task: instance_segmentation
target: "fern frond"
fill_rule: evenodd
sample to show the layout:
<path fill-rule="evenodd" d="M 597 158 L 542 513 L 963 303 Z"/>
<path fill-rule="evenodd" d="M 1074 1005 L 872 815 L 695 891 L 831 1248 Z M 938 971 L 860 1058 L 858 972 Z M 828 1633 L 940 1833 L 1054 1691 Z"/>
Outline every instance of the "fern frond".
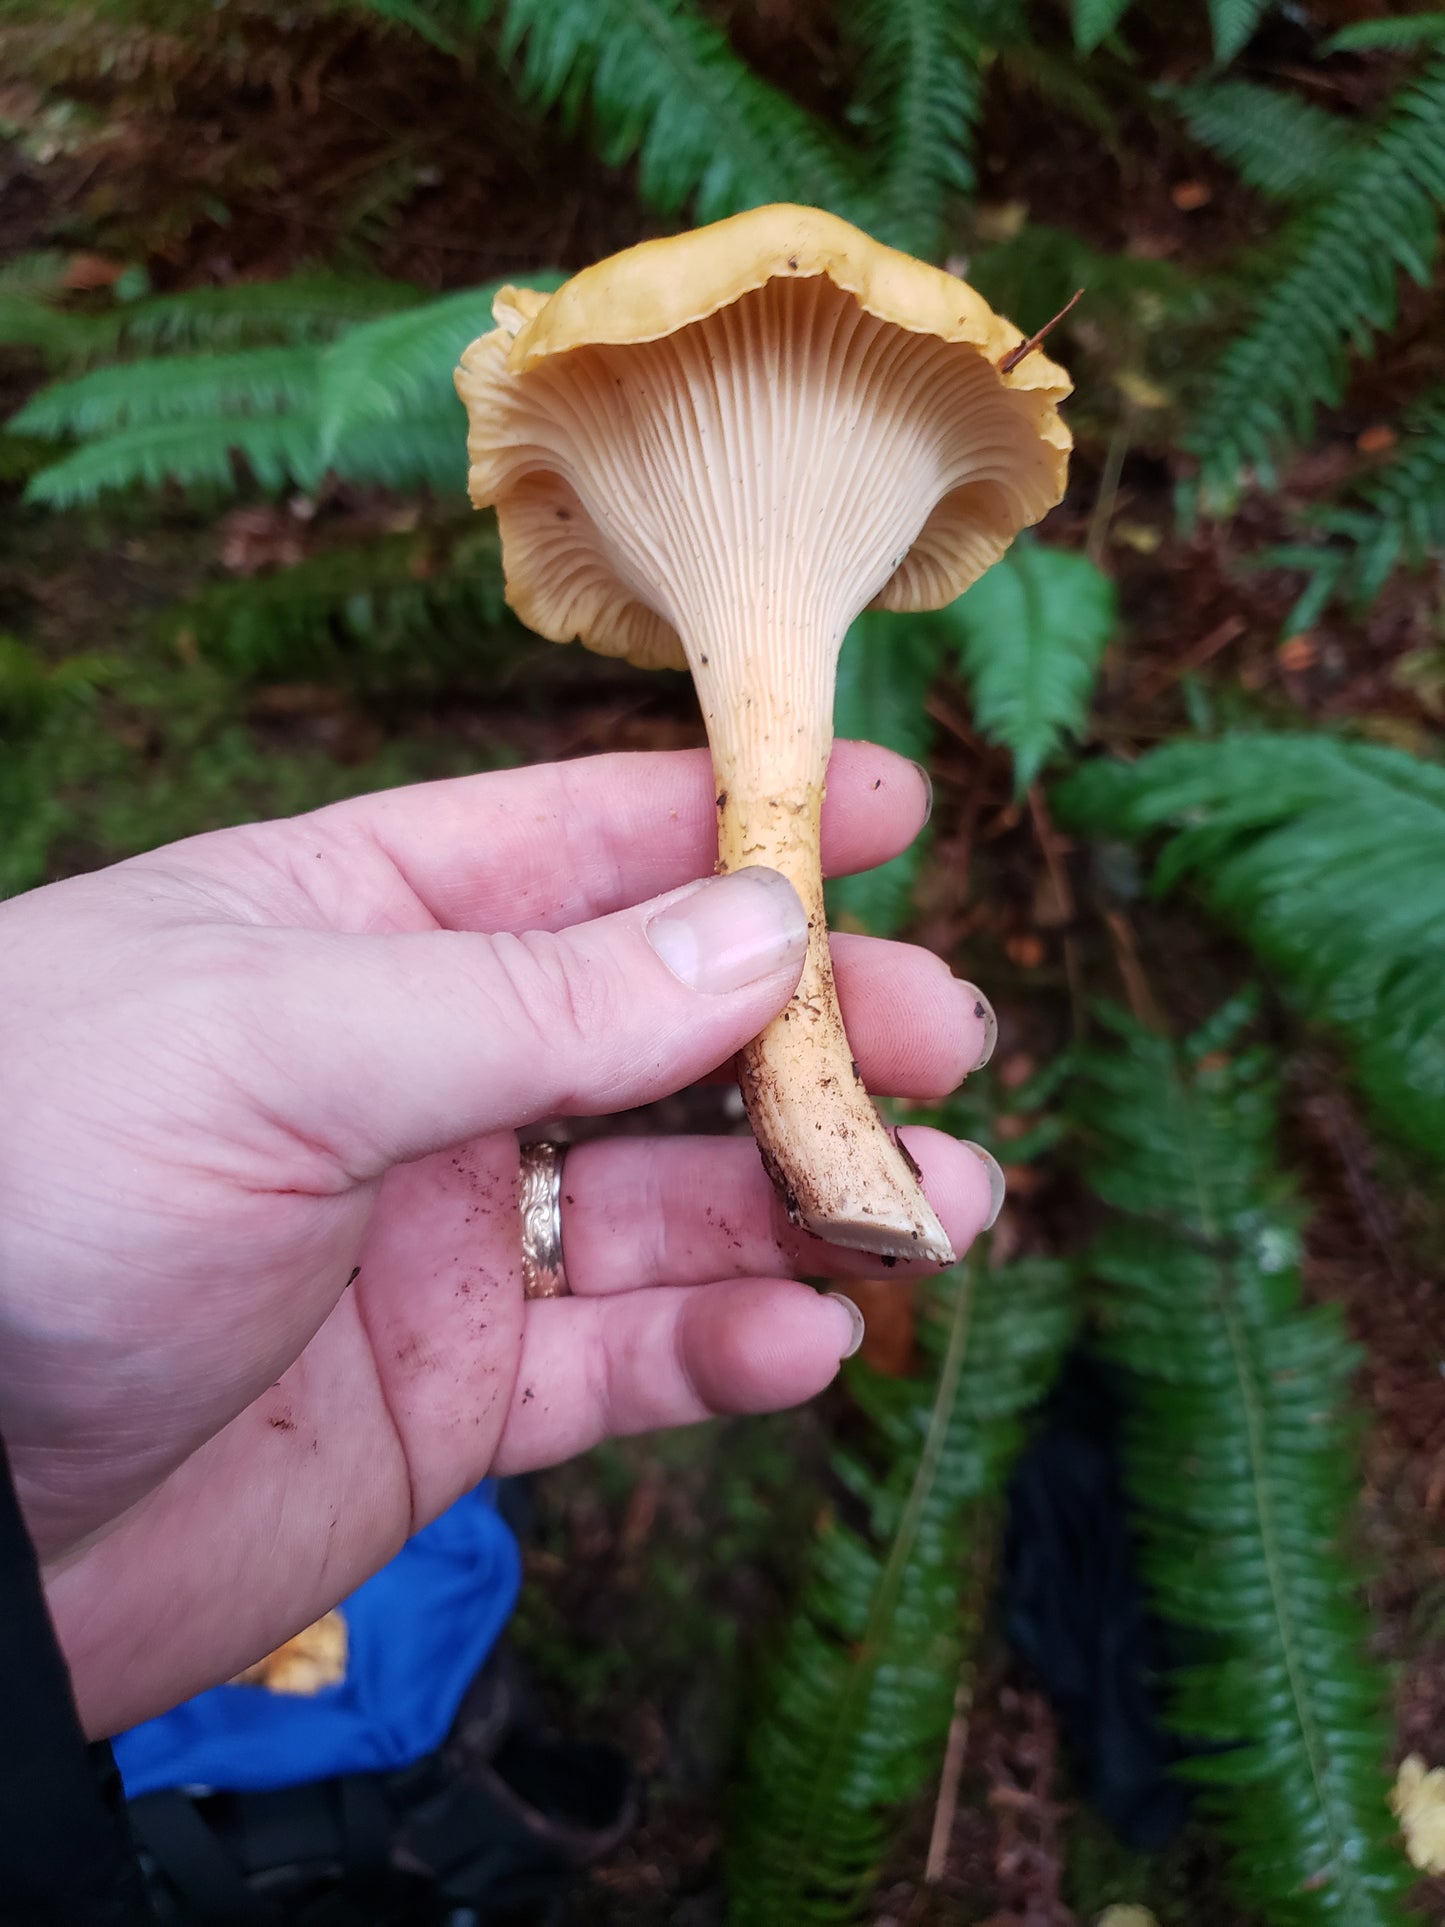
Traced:
<path fill-rule="evenodd" d="M 0 630 L 0 737 L 15 737 L 34 730 L 45 718 L 76 702 L 89 702 L 100 687 L 117 673 L 117 659 L 94 654 L 73 655 L 53 664 L 45 661 L 19 639 Z"/>
<path fill-rule="evenodd" d="M 1066 733 L 1082 729 L 1101 656 L 1115 628 L 1113 585 L 1087 558 L 1046 547 L 1024 536 L 966 594 L 944 610 L 905 616 L 868 610 L 852 627 L 840 657 L 834 724 L 839 735 L 871 739 L 922 761 L 932 734 L 925 707 L 929 686 L 941 668 L 956 662 L 966 679 L 981 732 L 1013 753 L 1019 791 L 1027 788 Z M 876 934 L 890 934 L 906 921 L 923 846 L 916 844 L 879 870 L 829 883 L 830 911 Z"/>
<path fill-rule="evenodd" d="M 1445 768 L 1393 750 L 1327 736 L 1263 734 L 1170 744 L 1130 766 L 1094 764 L 1064 783 L 1056 799 L 1071 824 L 1109 835 L 1141 839 L 1164 829 L 1172 833 L 1158 870 L 1160 888 L 1187 874 L 1210 902 L 1279 973 L 1307 1014 L 1341 1030 L 1351 1044 L 1361 1082 L 1384 1119 L 1433 1156 L 1445 1141 Z"/>
<path fill-rule="evenodd" d="M 949 638 L 926 618 L 918 620 L 869 609 L 856 620 L 845 639 L 840 657 L 834 715 L 836 736 L 877 742 L 919 762 L 925 760 L 933 731 L 925 709 L 929 687 L 944 662 Z M 830 880 L 826 890 L 830 919 L 885 937 L 902 928 L 911 914 L 913 889 L 927 844 L 923 834 L 901 854 L 869 871 Z"/>
<path fill-rule="evenodd" d="M 242 458 L 261 487 L 273 492 L 291 484 L 313 490 L 322 475 L 317 458 L 318 441 L 315 417 L 297 414 L 152 422 L 118 431 L 78 449 L 32 476 L 25 499 L 59 508 L 93 501 L 106 491 L 173 483 L 184 488 L 234 489 L 236 479 L 235 460 Z"/>
<path fill-rule="evenodd" d="M 882 1850 L 885 1811 L 914 1792 L 936 1765 L 947 1728 L 966 1634 L 959 1597 L 980 1502 L 999 1494 L 1021 1441 L 1023 1416 L 1044 1392 L 1075 1324 L 1071 1284 L 1064 1266 L 1038 1260 L 951 1281 L 942 1329 L 929 1339 L 940 1360 L 932 1389 L 858 1372 L 855 1383 L 887 1457 L 880 1473 L 856 1454 L 840 1458 L 838 1471 L 864 1514 L 860 1527 L 829 1518 L 818 1534 L 799 1603 L 758 1696 L 727 1855 L 732 1920 L 745 1927 L 844 1922 L 858 1918 Z"/>
<path fill-rule="evenodd" d="M 65 307 L 65 257 L 53 252 L 41 251 L 22 255 L 0 267 L 0 346 L 38 350 L 49 366 L 66 366 L 82 362 L 113 336 L 106 317 Z"/>
<path fill-rule="evenodd" d="M 1335 32 L 1320 48 L 1321 55 L 1382 49 L 1403 52 L 1411 51 L 1420 46 L 1445 42 L 1445 12 L 1425 12 L 1408 16 L 1360 21 Z"/>
<path fill-rule="evenodd" d="M 344 677 L 349 687 L 368 695 L 465 688 L 495 689 L 497 637 L 517 628 L 505 605 L 499 541 L 491 518 L 478 518 L 440 555 L 429 534 L 399 534 L 335 549 L 274 573 L 211 585 L 171 613 L 175 626 L 190 632 L 202 654 L 236 676 L 257 680 Z"/>
<path fill-rule="evenodd" d="M 90 500 L 102 492 L 171 481 L 183 486 L 227 487 L 236 480 L 231 456 L 242 455 L 261 486 L 272 490 L 290 481 L 311 489 L 329 468 L 349 479 L 403 490 L 426 486 L 457 494 L 466 488 L 465 422 L 451 385 L 459 349 L 489 323 L 493 285 L 420 304 L 403 284 L 300 279 L 230 290 L 204 290 L 140 306 L 115 325 L 129 344 L 148 340 L 163 352 L 98 368 L 40 391 L 11 425 L 18 434 L 84 439 L 85 446 L 31 478 L 30 499 L 58 505 Z M 285 342 L 218 353 L 169 353 L 165 349 L 197 339 L 245 339 L 253 332 L 286 336 Z M 558 276 L 547 270 L 530 277 L 535 286 L 555 286 Z M 357 322 L 346 312 L 353 305 L 360 314 L 381 316 Z"/>
<path fill-rule="evenodd" d="M 408 28 L 444 53 L 457 54 L 463 52 L 467 38 L 479 31 L 492 9 L 492 0 L 436 0 L 430 5 L 426 0 L 362 0 L 368 10 L 386 20 Z"/>
<path fill-rule="evenodd" d="M 1385 466 L 1358 487 L 1346 503 L 1312 518 L 1329 542 L 1328 546 L 1292 545 L 1269 551 L 1261 560 L 1279 567 L 1303 569 L 1310 581 L 1286 622 L 1289 633 L 1297 633 L 1311 625 L 1331 600 L 1341 596 L 1356 610 L 1370 606 L 1396 568 L 1422 569 L 1434 554 L 1445 550 L 1445 386 L 1438 386 L 1418 397 L 1401 419 L 1398 452 Z"/>
<path fill-rule="evenodd" d="M 1433 551 L 1445 549 L 1445 385 L 1439 385 L 1417 398 L 1401 420 L 1398 451 L 1391 461 L 1359 489 L 1359 499 L 1372 526 L 1358 543 L 1357 597 L 1368 604 L 1379 591 L 1389 573 L 1401 562 L 1413 567 L 1422 567 Z"/>
<path fill-rule="evenodd" d="M 19 639 L 0 631 L 0 899 L 44 881 L 46 858 L 53 839 L 64 826 L 65 811 L 54 794 L 55 748 L 59 739 L 75 740 L 75 725 L 94 704 L 97 691 L 119 674 L 118 660 L 91 654 L 49 663 Z"/>
<path fill-rule="evenodd" d="M 282 345 L 238 351 L 232 354 L 175 356 L 111 364 L 42 389 L 7 425 L 13 432 L 47 438 L 94 438 L 119 429 L 153 423 L 236 414 L 261 414 L 316 405 L 320 353 L 315 347 Z"/>
<path fill-rule="evenodd" d="M 59 299 L 63 294 L 68 257 L 60 251 L 52 249 L 38 249 L 19 254 L 0 266 L 0 293 L 20 295 L 47 301 Z"/>
<path fill-rule="evenodd" d="M 36 348 L 52 366 L 84 366 L 144 350 L 229 350 L 249 344 L 326 342 L 359 322 L 417 305 L 421 291 L 401 282 L 303 273 L 280 281 L 247 283 L 232 287 L 198 289 L 126 303 L 96 313 L 65 307 L 59 289 L 0 282 L 0 345 Z"/>
<path fill-rule="evenodd" d="M 1075 45 L 1082 54 L 1091 52 L 1114 31 L 1128 10 L 1131 0 L 1073 0 L 1073 29 Z"/>
<path fill-rule="evenodd" d="M 310 272 L 271 282 L 248 282 L 231 286 L 195 289 L 146 299 L 116 310 L 109 319 L 111 347 L 221 348 L 256 342 L 304 342 L 329 340 L 355 324 L 416 305 L 423 297 L 420 289 L 403 282 Z"/>
<path fill-rule="evenodd" d="M 329 461 L 348 433 L 364 423 L 392 421 L 416 416 L 439 417 L 456 411 L 453 373 L 463 348 L 493 325 L 492 300 L 503 283 L 500 279 L 354 327 L 326 350 L 320 373 L 320 414 L 324 455 Z M 560 285 L 562 276 L 549 269 L 518 275 L 528 286 L 548 290 Z"/>
<path fill-rule="evenodd" d="M 835 712 L 836 736 L 873 741 L 920 761 L 926 756 L 933 732 L 924 708 L 930 683 L 947 660 L 947 634 L 927 618 L 920 619 L 867 609 L 851 626 L 840 653 Z"/>
<path fill-rule="evenodd" d="M 1172 1681 L 1171 1724 L 1189 1740 L 1214 1746 L 1186 1766 L 1232 1849 L 1231 1877 L 1241 1900 L 1277 1927 L 1399 1927 L 1410 1870 L 1390 1845 L 1381 1679 L 1368 1660 L 1356 1569 L 1345 1551 L 1356 1488 L 1347 1387 L 1355 1361 L 1335 1307 L 1305 1308 L 1298 1274 L 1298 1210 L 1274 1161 L 1277 1124 L 1270 1065 L 1260 1052 L 1226 1055 L 1238 1008 L 1179 1049 L 1118 1015 L 1110 1045 L 1082 1053 L 1077 1108 L 1093 1187 L 1118 1216 L 1091 1256 L 1103 1346 L 1133 1380 L 1125 1434 L 1126 1477 L 1144 1545 L 1144 1570 L 1158 1610 L 1193 1640 L 1192 1663 Z"/>
<path fill-rule="evenodd" d="M 967 0 L 855 0 L 850 25 L 860 50 L 862 79 L 856 106 L 879 178 L 873 194 L 875 232 L 892 244 L 921 256 L 936 257 L 944 239 L 943 216 L 948 196 L 968 194 L 975 184 L 972 150 L 982 103 L 979 61 L 985 47 Z"/>
<path fill-rule="evenodd" d="M 699 221 L 708 221 L 767 201 L 784 200 L 818 205 L 858 219 L 866 199 L 854 159 L 823 124 L 758 76 L 734 52 L 722 31 L 686 0 L 502 0 L 500 47 L 524 94 L 542 107 L 557 107 L 574 124 L 584 101 L 590 102 L 593 129 L 604 160 L 617 166 L 637 157 L 641 193 L 658 211 L 673 215 L 692 202 Z"/>
<path fill-rule="evenodd" d="M 1271 197 L 1285 200 L 1318 198 L 1340 179 L 1342 167 L 1352 161 L 1356 146 L 1355 132 L 1346 121 L 1296 94 L 1241 79 L 1217 79 L 1168 89 L 1164 97 L 1179 110 L 1193 138 L 1230 164 L 1250 186 Z"/>
<path fill-rule="evenodd" d="M 1013 88 L 1034 94 L 1043 105 L 1076 122 L 1099 137 L 1106 150 L 1121 159 L 1118 106 L 1083 70 L 1071 53 L 1060 52 L 1023 34 L 999 49 L 998 60 Z"/>
<path fill-rule="evenodd" d="M 991 741 L 1007 747 L 1014 758 L 1017 789 L 1021 792 L 1032 783 L 1065 735 L 1083 729 L 1100 660 L 1117 624 L 1113 584 L 1088 558 L 1023 538 L 942 616 L 957 638 L 958 655 L 981 732 Z"/>
<path fill-rule="evenodd" d="M 1221 66 L 1229 63 L 1245 46 L 1252 37 L 1261 18 L 1268 8 L 1271 0 L 1207 0 L 1216 61 Z"/>
<path fill-rule="evenodd" d="M 0 347 L 29 349 L 39 354 L 48 366 L 71 366 L 85 361 L 109 339 L 108 331 L 95 327 L 95 317 L 72 312 L 22 293 L 8 293 L 0 288 Z"/>
<path fill-rule="evenodd" d="M 1285 438 L 1307 436 L 1318 404 L 1339 398 L 1350 347 L 1363 348 L 1395 319 L 1401 270 L 1423 283 L 1429 279 L 1440 207 L 1445 204 L 1445 59 L 1442 55 L 1397 95 L 1384 125 L 1373 141 L 1361 142 L 1355 166 L 1325 199 L 1300 217 L 1286 245 L 1287 267 L 1262 300 L 1250 328 L 1226 350 L 1185 444 L 1199 458 L 1204 497 L 1215 505 L 1228 501 L 1245 464 L 1268 476 L 1273 452 Z"/>
<path fill-rule="evenodd" d="M 319 472 L 328 467 L 344 478 L 406 493 L 423 487 L 447 495 L 465 495 L 467 476 L 466 421 L 460 406 L 454 399 L 443 413 L 410 415 L 396 422 L 357 422 L 348 427 L 338 441 L 328 464 L 323 458 L 318 423 L 309 424 L 314 438 L 312 458 Z"/>

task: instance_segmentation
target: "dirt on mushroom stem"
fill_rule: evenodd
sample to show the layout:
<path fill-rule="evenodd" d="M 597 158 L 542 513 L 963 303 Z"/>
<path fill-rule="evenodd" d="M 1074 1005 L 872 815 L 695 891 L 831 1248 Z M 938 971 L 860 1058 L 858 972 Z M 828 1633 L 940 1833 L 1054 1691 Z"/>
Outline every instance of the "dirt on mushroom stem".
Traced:
<path fill-rule="evenodd" d="M 763 863 L 785 875 L 798 891 L 809 920 L 809 947 L 798 986 L 786 1009 L 738 1055 L 738 1076 L 743 1099 L 766 1165 L 793 1221 L 831 1242 L 892 1257 L 911 1255 L 948 1263 L 953 1255 L 941 1226 L 930 1227 L 913 1206 L 918 1180 L 884 1126 L 859 1076 L 838 1003 L 827 931 L 818 843 L 824 786 L 821 779 L 803 788 L 753 797 L 733 783 L 719 812 L 719 868 L 725 871 Z M 823 1140 L 804 1161 L 787 1155 L 787 1149 L 810 1140 Z"/>

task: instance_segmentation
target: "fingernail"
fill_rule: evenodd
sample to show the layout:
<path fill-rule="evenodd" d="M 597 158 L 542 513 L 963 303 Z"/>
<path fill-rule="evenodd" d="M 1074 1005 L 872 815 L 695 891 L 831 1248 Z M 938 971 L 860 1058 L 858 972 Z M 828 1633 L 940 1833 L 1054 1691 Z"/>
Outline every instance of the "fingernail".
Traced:
<path fill-rule="evenodd" d="M 922 827 L 927 825 L 931 818 L 934 806 L 934 785 L 928 769 L 920 762 L 914 760 L 914 765 L 924 786 L 925 794 L 925 808 Z"/>
<path fill-rule="evenodd" d="M 992 1004 L 977 986 L 966 980 L 958 980 L 962 993 L 973 1000 L 973 1015 L 983 1026 L 984 1039 L 981 1054 L 972 1068 L 976 1071 L 982 1069 L 990 1062 L 995 1050 L 998 1037 L 998 1020 Z"/>
<path fill-rule="evenodd" d="M 990 1212 L 979 1230 L 988 1231 L 996 1223 L 1005 1200 L 1006 1182 L 1002 1168 L 990 1152 L 979 1144 L 968 1140 L 961 1140 L 965 1147 L 973 1152 L 983 1164 L 987 1173 L 990 1195 Z"/>
<path fill-rule="evenodd" d="M 688 987 L 711 994 L 733 993 L 787 968 L 798 968 L 805 954 L 808 940 L 807 917 L 795 889 L 780 873 L 762 866 L 751 866 L 709 881 L 654 915 L 645 928 L 648 942 L 673 974 Z"/>
<path fill-rule="evenodd" d="M 865 1323 L 863 1315 L 856 1303 L 844 1294 L 835 1291 L 825 1294 L 828 1298 L 840 1305 L 848 1314 L 851 1330 L 847 1348 L 840 1353 L 840 1358 L 844 1360 L 851 1358 L 860 1350 L 865 1334 Z"/>

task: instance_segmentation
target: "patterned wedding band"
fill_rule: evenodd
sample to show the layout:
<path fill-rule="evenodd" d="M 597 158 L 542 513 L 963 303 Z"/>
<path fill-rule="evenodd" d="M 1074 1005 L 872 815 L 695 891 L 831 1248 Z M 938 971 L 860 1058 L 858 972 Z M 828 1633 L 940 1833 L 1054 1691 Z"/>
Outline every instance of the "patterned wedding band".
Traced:
<path fill-rule="evenodd" d="M 569 1294 L 562 1249 L 561 1192 L 562 1167 L 567 1147 L 543 1141 L 521 1147 L 520 1221 L 524 1294 L 527 1299 L 560 1297 Z"/>

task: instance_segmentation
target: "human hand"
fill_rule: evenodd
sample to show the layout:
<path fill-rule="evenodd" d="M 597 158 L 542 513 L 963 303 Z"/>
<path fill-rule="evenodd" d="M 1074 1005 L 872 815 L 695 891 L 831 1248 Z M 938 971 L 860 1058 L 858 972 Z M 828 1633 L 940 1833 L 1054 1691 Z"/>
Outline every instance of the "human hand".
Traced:
<path fill-rule="evenodd" d="M 747 1139 L 618 1139 L 577 1146 L 566 1162 L 564 1232 L 571 1297 L 527 1303 L 520 1281 L 516 1128 L 554 1115 L 601 1115 L 657 1099 L 720 1066 L 788 1000 L 803 953 L 801 907 L 773 872 L 708 881 L 715 819 L 706 755 L 603 757 L 384 793 L 299 818 L 203 836 L 0 905 L 0 1419 L 84 1720 L 92 1733 L 117 1731 L 238 1670 L 333 1604 L 483 1475 L 545 1466 L 612 1435 L 800 1402 L 829 1382 L 852 1336 L 848 1309 L 791 1278 L 866 1271 L 878 1261 L 825 1248 L 789 1227 Z M 846 936 L 835 940 L 839 992 L 869 1087 L 918 1097 L 945 1094 L 984 1054 L 975 995 L 926 952 Z M 925 787 L 912 764 L 869 746 L 839 745 L 823 825 L 830 869 L 865 868 L 897 852 L 921 826 Z M 989 1167 L 936 1131 L 907 1138 L 935 1207 L 960 1251 L 992 1215 Z M 681 981 L 695 928 L 703 988 Z"/>

